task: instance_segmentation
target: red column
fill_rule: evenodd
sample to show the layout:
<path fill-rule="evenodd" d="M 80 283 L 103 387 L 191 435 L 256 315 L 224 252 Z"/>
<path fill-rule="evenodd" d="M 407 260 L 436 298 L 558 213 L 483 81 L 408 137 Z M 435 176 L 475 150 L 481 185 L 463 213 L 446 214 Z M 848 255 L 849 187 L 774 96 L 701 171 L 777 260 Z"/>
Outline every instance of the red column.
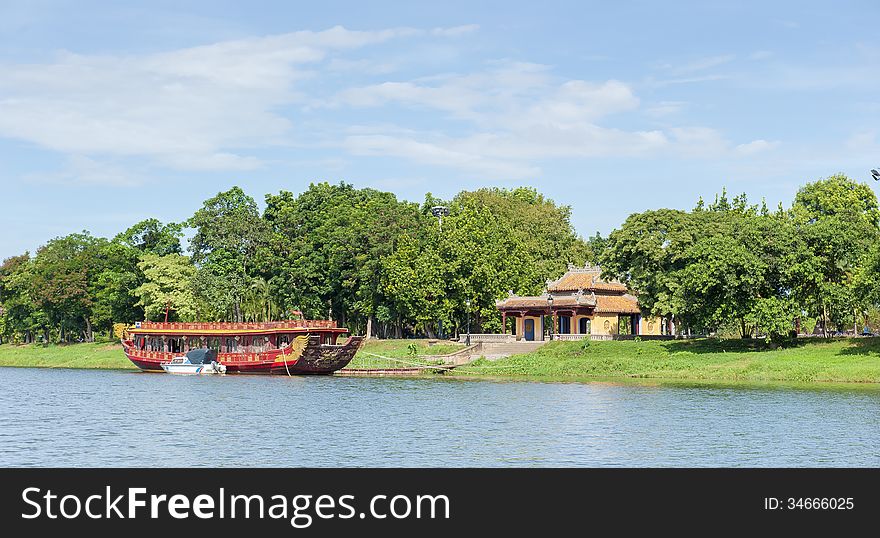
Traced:
<path fill-rule="evenodd" d="M 506 312 L 502 312 L 502 334 L 506 334 Z"/>

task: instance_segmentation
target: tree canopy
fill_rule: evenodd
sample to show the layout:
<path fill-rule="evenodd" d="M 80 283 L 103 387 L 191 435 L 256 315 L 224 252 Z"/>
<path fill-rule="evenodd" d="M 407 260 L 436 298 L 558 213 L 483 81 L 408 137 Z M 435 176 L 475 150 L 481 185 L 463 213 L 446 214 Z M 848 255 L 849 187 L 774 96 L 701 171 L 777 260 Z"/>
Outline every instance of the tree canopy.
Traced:
<path fill-rule="evenodd" d="M 146 319 L 259 321 L 289 318 L 299 312 L 311 319 L 332 318 L 358 332 L 388 337 L 413 335 L 446 336 L 461 330 L 470 315 L 473 332 L 501 331 L 501 318 L 494 303 L 512 291 L 521 295 L 542 293 L 547 280 L 562 275 L 568 264 L 601 263 L 606 277 L 622 279 L 637 295 L 644 314 L 673 319 L 679 331 L 779 338 L 798 328 L 817 326 L 826 333 L 859 326 L 880 312 L 880 210 L 871 188 L 839 174 L 803 185 L 788 209 L 768 210 L 766 203 L 751 204 L 744 194 L 730 198 L 724 189 L 710 204 L 700 199 L 692 211 L 661 208 L 633 214 L 607 236 L 580 237 L 571 225 L 571 208 L 554 202 L 532 188 L 488 188 L 461 192 L 446 201 L 427 193 L 422 204 L 398 199 L 394 194 L 347 184 L 315 183 L 299 194 L 286 191 L 266 195 L 264 209 L 238 186 L 210 197 L 182 224 L 145 219 L 108 240 L 83 232 L 52 239 L 34 253 L 7 258 L 0 266 L 0 338 L 22 342 L 91 340 L 95 331 L 109 331 L 113 324 Z M 437 205 L 448 209 L 441 226 L 431 209 Z M 186 251 L 182 242 L 185 229 L 192 230 Z"/>
<path fill-rule="evenodd" d="M 856 326 L 869 307 L 877 304 L 868 283 L 870 271 L 863 269 L 878 238 L 877 199 L 869 187 L 838 175 L 808 184 L 799 190 L 790 210 L 768 211 L 766 204 L 750 205 L 744 194 L 730 200 L 724 191 L 708 207 L 701 199 L 694 211 L 657 210 L 631 215 L 621 228 L 612 232 L 600 257 L 607 275 L 621 278 L 636 291 L 643 309 L 654 315 L 675 317 L 692 331 L 713 332 L 735 327 L 743 337 L 760 332 L 777 337 L 795 329 L 804 318 L 818 319 L 824 331 Z"/>

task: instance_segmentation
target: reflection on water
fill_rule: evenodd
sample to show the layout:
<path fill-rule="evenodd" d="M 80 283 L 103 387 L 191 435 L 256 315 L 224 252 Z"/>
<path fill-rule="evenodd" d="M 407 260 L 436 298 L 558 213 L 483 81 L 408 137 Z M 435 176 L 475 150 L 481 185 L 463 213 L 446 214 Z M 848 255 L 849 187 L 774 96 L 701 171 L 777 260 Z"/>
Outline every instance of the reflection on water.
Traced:
<path fill-rule="evenodd" d="M 442 379 L 375 379 L 371 378 L 227 376 L 184 377 L 130 372 L 0 368 L 0 466 L 639 466 L 880 466 L 880 391 L 725 387 L 643 386 L 637 385 L 468 382 Z"/>

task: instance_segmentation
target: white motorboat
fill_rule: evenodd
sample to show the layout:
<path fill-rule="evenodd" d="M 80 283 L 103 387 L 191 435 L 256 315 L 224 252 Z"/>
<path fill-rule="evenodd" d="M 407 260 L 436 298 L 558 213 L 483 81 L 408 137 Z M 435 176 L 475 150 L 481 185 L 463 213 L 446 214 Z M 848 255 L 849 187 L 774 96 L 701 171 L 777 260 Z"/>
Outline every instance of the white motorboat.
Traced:
<path fill-rule="evenodd" d="M 211 374 L 226 374 L 226 366 L 216 361 L 217 354 L 215 350 L 205 349 L 197 349 L 189 352 L 183 356 L 173 358 L 170 362 L 161 364 L 162 369 L 167 373 L 188 375 Z"/>

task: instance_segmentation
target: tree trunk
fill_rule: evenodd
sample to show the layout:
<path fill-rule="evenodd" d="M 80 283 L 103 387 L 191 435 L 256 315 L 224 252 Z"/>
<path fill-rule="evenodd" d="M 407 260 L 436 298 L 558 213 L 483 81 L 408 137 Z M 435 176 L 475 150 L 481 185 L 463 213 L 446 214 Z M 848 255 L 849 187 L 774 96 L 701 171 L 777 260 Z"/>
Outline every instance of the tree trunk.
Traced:
<path fill-rule="evenodd" d="M 372 336 L 373 315 L 369 315 L 366 322 L 365 339 L 369 340 Z"/>
<path fill-rule="evenodd" d="M 86 342 L 90 343 L 94 341 L 93 331 L 92 328 L 91 323 L 88 317 L 84 315 L 84 320 L 86 324 L 85 338 Z"/>
<path fill-rule="evenodd" d="M 822 309 L 822 326 L 823 336 L 824 338 L 828 338 L 827 326 L 827 308 L 825 304 L 823 302 Z"/>
<path fill-rule="evenodd" d="M 234 321 L 238 323 L 242 323 L 242 315 L 240 303 L 237 301 L 235 301 L 234 306 Z"/>

